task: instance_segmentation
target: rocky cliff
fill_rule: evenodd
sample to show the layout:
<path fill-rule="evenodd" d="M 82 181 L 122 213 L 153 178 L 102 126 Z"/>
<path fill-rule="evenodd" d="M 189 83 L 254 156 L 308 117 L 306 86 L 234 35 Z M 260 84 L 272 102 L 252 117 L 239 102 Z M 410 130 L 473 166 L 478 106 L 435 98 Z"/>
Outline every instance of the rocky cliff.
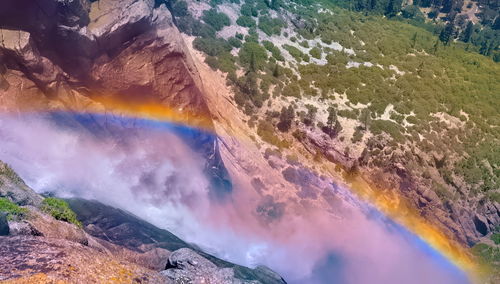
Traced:
<path fill-rule="evenodd" d="M 183 241 L 169 232 L 158 228 L 138 218 L 127 212 L 104 205 L 98 202 L 79 199 L 68 200 L 69 204 L 83 224 L 78 222 L 72 223 L 47 208 L 47 199 L 37 194 L 31 189 L 5 164 L 0 162 L 1 169 L 0 200 L 0 247 L 2 267 L 0 269 L 0 279 L 6 283 L 53 283 L 58 281 L 102 283 L 106 282 L 125 283 L 179 283 L 179 281 L 222 283 L 285 283 L 281 277 L 265 267 L 251 269 L 224 261 L 202 251 Z"/>
<path fill-rule="evenodd" d="M 3 111 L 14 113 L 18 110 L 72 111 L 87 113 L 101 113 L 106 112 L 110 115 L 121 115 L 114 107 L 118 104 L 125 107 L 156 105 L 175 110 L 176 116 L 183 116 L 186 123 L 210 130 L 213 126 L 210 113 L 202 93 L 201 80 L 179 31 L 173 24 L 171 14 L 164 4 L 157 6 L 153 0 L 140 0 L 120 1 L 114 0 L 93 2 L 83 1 L 46 1 L 35 4 L 31 1 L 9 1 L 3 4 L 0 17 L 0 100 Z M 231 190 L 231 185 L 224 167 L 221 162 L 216 140 L 209 135 L 200 132 L 186 142 L 193 144 L 207 159 L 206 170 L 212 178 L 217 191 L 223 194 Z"/>
<path fill-rule="evenodd" d="M 241 189 L 234 198 L 234 207 L 263 227 L 267 228 L 282 221 L 285 215 L 302 216 L 319 211 L 325 215 L 342 216 L 349 196 L 332 193 L 332 180 L 344 178 L 344 174 L 359 171 L 377 187 L 384 189 L 389 197 L 395 192 L 411 205 L 420 209 L 419 214 L 463 244 L 472 244 L 491 231 L 500 221 L 498 203 L 488 202 L 471 209 L 467 204 L 443 202 L 425 185 L 421 184 L 400 164 L 408 160 L 403 154 L 396 151 L 387 154 L 386 165 L 373 165 L 381 160 L 361 152 L 347 153 L 345 146 L 351 142 L 334 141 L 321 131 L 309 132 L 304 126 L 305 136 L 289 148 L 297 155 L 283 155 L 258 138 L 248 116 L 234 103 L 234 91 L 226 85 L 226 76 L 211 69 L 205 62 L 206 56 L 191 47 L 194 37 L 179 33 L 171 13 L 162 1 L 144 0 L 102 0 L 98 1 L 76 0 L 46 0 L 35 2 L 27 0 L 5 0 L 0 11 L 0 110 L 10 113 L 26 110 L 67 111 L 104 114 L 108 116 L 127 115 L 114 108 L 117 103 L 129 107 L 145 105 L 160 105 L 176 111 L 177 115 L 184 115 L 189 124 L 215 132 L 219 138 L 201 132 L 185 140 L 196 147 L 206 158 L 206 171 L 213 180 L 213 191 L 219 196 L 227 196 L 234 184 Z M 256 271 L 230 265 L 198 251 L 172 235 L 157 231 L 126 214 L 98 204 L 68 200 L 85 225 L 85 237 L 78 234 L 70 237 L 85 247 L 85 238 L 105 258 L 109 251 L 150 270 L 141 270 L 137 273 L 156 281 L 157 274 L 150 274 L 152 269 L 165 266 L 172 270 L 161 274 L 170 277 L 184 277 L 188 274 L 209 273 L 225 279 L 233 275 L 247 280 Z M 42 197 L 19 191 L 10 197 L 11 189 L 0 193 L 21 205 L 37 206 Z M 439 160 L 424 153 L 416 153 L 415 158 L 432 164 Z M 34 245 L 23 252 L 32 253 L 36 246 L 47 247 L 51 245 L 30 236 Z M 184 249 L 167 260 L 165 252 L 187 247 L 191 250 Z M 136 227 L 142 228 L 131 238 L 125 234 Z M 366 145 L 372 150 L 386 147 L 381 144 Z M 153 245 L 152 240 L 160 237 L 169 240 Z M 197 4 L 188 1 L 193 14 Z M 40 214 L 41 224 L 51 223 Z M 25 237 L 16 237 L 7 241 L 18 242 Z M 77 246 L 73 243 L 62 243 L 61 247 Z M 293 19 L 297 25 L 304 26 L 305 22 Z M 113 212 L 105 216 L 98 215 L 102 211 Z M 197 271 L 194 263 L 200 264 L 202 272 Z M 194 253 L 194 261 L 185 260 Z M 101 208 L 90 214 L 91 208 Z M 131 265 L 127 271 L 137 271 Z M 150 255 L 162 257 L 151 260 Z M 280 134 L 285 141 L 288 134 Z M 104 123 L 100 128 L 109 130 Z M 15 225 L 13 231 L 21 231 Z"/>

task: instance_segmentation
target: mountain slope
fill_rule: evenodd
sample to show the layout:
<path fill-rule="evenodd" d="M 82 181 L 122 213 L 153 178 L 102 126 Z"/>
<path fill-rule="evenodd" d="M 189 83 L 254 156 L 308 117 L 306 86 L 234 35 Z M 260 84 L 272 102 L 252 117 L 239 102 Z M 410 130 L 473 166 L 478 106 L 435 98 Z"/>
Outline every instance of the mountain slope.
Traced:
<path fill-rule="evenodd" d="M 338 190 L 339 185 L 350 187 L 354 195 L 373 204 L 385 214 L 406 225 L 424 224 L 444 240 L 441 248 L 471 246 L 492 236 L 500 223 L 500 206 L 498 202 L 498 112 L 499 66 L 488 58 L 470 51 L 464 43 L 443 43 L 434 32 L 376 15 L 365 15 L 340 8 L 329 1 L 163 1 L 142 0 L 60 1 L 44 0 L 39 6 L 27 1 L 7 1 L 0 15 L 0 97 L 2 110 L 14 116 L 25 111 L 47 112 L 70 111 L 59 120 L 83 131 L 114 133 L 114 121 L 132 114 L 148 115 L 205 130 L 183 139 L 201 153 L 206 160 L 205 171 L 211 179 L 214 200 L 226 206 L 222 219 L 234 220 L 238 229 L 272 237 L 294 229 L 287 226 L 290 220 L 303 220 L 312 227 L 326 229 L 337 220 L 349 220 L 350 212 L 364 210 L 348 192 Z M 102 237 L 108 228 L 102 223 L 91 233 Z M 83 113 L 84 119 L 75 119 L 74 114 Z M 84 217 L 90 225 L 95 215 Z"/>
<path fill-rule="evenodd" d="M 83 223 L 71 224 L 61 217 L 67 215 L 50 215 L 46 208 L 48 198 L 44 198 L 33 191 L 4 163 L 0 162 L 1 167 L 5 170 L 0 173 L 2 179 L 0 199 L 0 213 L 8 215 L 1 222 L 7 221 L 7 231 L 1 230 L 0 245 L 2 265 L 0 272 L 0 280 L 5 280 L 9 283 L 52 283 L 59 280 L 74 282 L 97 282 L 110 281 L 120 283 L 175 283 L 181 279 L 195 281 L 214 281 L 218 283 L 285 283 L 281 277 L 266 267 L 251 269 L 224 261 L 208 254 L 188 244 L 169 232 L 158 228 L 124 211 L 107 206 L 95 201 L 76 199 L 68 200 L 70 207 L 75 210 L 77 218 Z M 35 202 L 25 203 L 16 202 L 14 198 L 21 192 L 32 197 Z M 20 208 L 15 211 L 10 208 Z"/>

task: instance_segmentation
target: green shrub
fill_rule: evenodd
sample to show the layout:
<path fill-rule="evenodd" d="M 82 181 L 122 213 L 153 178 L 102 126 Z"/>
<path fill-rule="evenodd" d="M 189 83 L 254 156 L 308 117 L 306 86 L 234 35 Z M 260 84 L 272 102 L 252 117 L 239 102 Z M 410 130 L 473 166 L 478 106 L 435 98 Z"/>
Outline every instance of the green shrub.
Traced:
<path fill-rule="evenodd" d="M 258 11 L 251 5 L 247 3 L 246 3 L 241 6 L 241 10 L 240 10 L 242 15 L 245 16 L 251 17 L 252 16 L 256 17 L 258 15 Z"/>
<path fill-rule="evenodd" d="M 236 22 L 237 24 L 243 27 L 250 27 L 248 28 L 256 27 L 256 22 L 252 17 L 246 16 L 243 15 L 238 18 Z"/>
<path fill-rule="evenodd" d="M 283 48 L 289 52 L 291 56 L 295 58 L 298 61 L 296 62 L 301 62 L 305 55 L 297 48 L 293 46 L 286 44 L 282 46 L 284 47 Z"/>
<path fill-rule="evenodd" d="M 211 56 L 207 56 L 205 60 L 205 63 L 210 66 L 213 70 L 215 70 L 219 69 L 219 64 L 217 58 L 218 57 Z"/>
<path fill-rule="evenodd" d="M 362 128 L 356 128 L 356 129 L 351 140 L 352 143 L 356 143 L 361 141 L 364 135 L 364 134 L 361 129 Z"/>
<path fill-rule="evenodd" d="M 223 39 L 215 38 L 208 37 L 210 38 L 205 38 L 201 37 L 203 38 L 196 38 L 193 42 L 193 47 L 198 50 L 202 51 L 208 55 L 213 56 L 217 56 L 225 52 L 228 52 L 232 50 L 232 46 L 227 42 Z"/>
<path fill-rule="evenodd" d="M 258 125 L 257 132 L 257 133 L 262 139 L 264 141 L 273 145 L 274 145 L 280 149 L 289 147 L 289 144 L 286 140 L 282 140 L 276 135 L 276 131 L 274 126 L 270 122 L 263 120 L 261 120 Z"/>
<path fill-rule="evenodd" d="M 271 18 L 267 16 L 264 16 L 259 18 L 259 22 L 258 27 L 265 33 L 269 36 L 274 35 L 280 35 L 281 31 L 282 28 L 285 27 L 285 23 L 280 19 L 276 18 Z"/>
<path fill-rule="evenodd" d="M 202 17 L 203 21 L 213 27 L 216 31 L 220 31 L 225 26 L 229 26 L 231 23 L 229 17 L 223 13 L 219 13 L 214 9 L 209 9 L 211 10 L 204 11 Z"/>
<path fill-rule="evenodd" d="M 491 240 L 497 245 L 499 245 L 500 243 L 500 233 L 494 233 L 493 235 L 492 233 Z"/>
<path fill-rule="evenodd" d="M 486 244 L 482 243 L 478 243 L 472 247 L 472 250 L 473 254 L 480 258 L 480 262 L 484 263 L 488 263 L 499 262 L 500 260 L 500 248 L 490 246 Z"/>
<path fill-rule="evenodd" d="M 255 65 L 253 67 L 257 70 L 262 70 L 267 62 L 267 52 L 262 46 L 257 43 L 253 42 L 245 42 L 239 52 L 240 61 L 242 65 L 248 68 L 252 68 L 251 64 Z"/>
<path fill-rule="evenodd" d="M 77 226 L 82 227 L 81 222 L 77 218 L 76 213 L 69 207 L 68 203 L 61 199 L 49 197 L 43 200 L 41 208 L 42 211 L 52 216 L 56 219 L 77 225 Z"/>
<path fill-rule="evenodd" d="M 220 54 L 218 57 L 218 68 L 223 72 L 228 72 L 228 73 L 237 71 L 236 70 L 236 66 L 235 65 L 236 59 L 233 55 L 228 52 L 227 52 Z"/>
<path fill-rule="evenodd" d="M 231 38 L 227 38 L 229 39 L 227 40 L 230 45 L 236 48 L 240 48 L 242 45 L 241 41 L 238 38 L 234 37 L 229 37 Z"/>
<path fill-rule="evenodd" d="M 301 97 L 301 90 L 298 84 L 294 82 L 285 86 L 282 92 L 283 95 L 285 96 L 289 96 L 299 98 Z"/>
<path fill-rule="evenodd" d="M 309 48 L 309 44 L 307 40 L 305 40 L 299 43 L 302 47 Z"/>
<path fill-rule="evenodd" d="M 320 48 L 316 47 L 312 48 L 309 52 L 309 54 L 313 57 L 317 59 L 320 59 L 321 57 L 322 52 Z"/>
<path fill-rule="evenodd" d="M 371 131 L 376 135 L 381 133 L 384 132 L 388 134 L 395 140 L 399 142 L 403 141 L 404 137 L 402 133 L 404 132 L 404 128 L 397 124 L 391 121 L 383 120 L 373 120 L 372 123 L 371 127 Z"/>
<path fill-rule="evenodd" d="M 15 220 L 25 218 L 29 211 L 25 208 L 23 208 L 12 202 L 6 198 L 0 198 L 0 212 L 6 213 L 7 215 L 7 219 L 10 220 Z"/>
<path fill-rule="evenodd" d="M 177 17 L 181 17 L 186 16 L 189 14 L 188 10 L 188 6 L 186 2 L 182 0 L 178 1 L 176 1 L 172 6 L 172 14 Z"/>
<path fill-rule="evenodd" d="M 269 51 L 271 52 L 273 57 L 277 60 L 280 61 L 284 61 L 284 59 L 279 48 L 275 46 L 272 42 L 265 40 L 263 42 L 262 40 L 262 45 Z"/>

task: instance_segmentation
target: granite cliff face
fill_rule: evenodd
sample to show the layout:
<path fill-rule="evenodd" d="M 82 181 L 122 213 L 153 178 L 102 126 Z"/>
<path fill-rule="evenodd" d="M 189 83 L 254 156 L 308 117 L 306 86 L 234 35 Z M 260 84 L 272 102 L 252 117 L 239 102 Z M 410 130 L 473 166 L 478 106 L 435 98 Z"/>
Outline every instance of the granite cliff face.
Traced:
<path fill-rule="evenodd" d="M 201 81 L 185 44 L 178 30 L 173 24 L 171 15 L 165 5 L 156 6 L 153 0 L 110 1 L 45 1 L 36 5 L 30 1 L 7 1 L 0 12 L 0 93 L 1 109 L 13 113 L 21 109 L 54 111 L 58 110 L 97 113 L 106 112 L 108 116 L 121 115 L 104 102 L 118 102 L 123 105 L 160 105 L 186 115 L 189 124 L 212 128 L 211 116 L 202 92 Z M 193 144 L 207 159 L 206 170 L 221 194 L 231 190 L 231 185 L 224 167 L 221 163 L 216 140 L 212 136 L 202 133 L 197 133 L 186 142 Z M 106 124 L 98 127 L 106 129 Z"/>
<path fill-rule="evenodd" d="M 301 158 L 312 156 L 319 152 L 331 163 L 325 166 L 331 176 L 323 177 L 308 170 L 309 163 L 269 151 L 262 155 L 263 149 L 254 141 L 255 131 L 244 122 L 248 119 L 234 103 L 232 90 L 227 87 L 225 77 L 209 68 L 204 62 L 204 55 L 192 48 L 192 37 L 180 33 L 166 5 L 154 0 L 44 0 L 35 2 L 27 0 L 5 0 L 0 9 L 0 111 L 14 114 L 22 110 L 66 111 L 83 112 L 91 118 L 94 112 L 111 117 L 123 115 L 109 103 L 118 101 L 130 106 L 145 104 L 159 105 L 185 113 L 190 125 L 207 128 L 215 132 L 219 138 L 199 132 L 185 141 L 201 151 L 206 160 L 206 171 L 212 179 L 216 196 L 224 196 L 231 191 L 233 184 L 243 189 L 239 194 L 245 196 L 235 203 L 264 227 L 281 222 L 286 213 L 301 216 L 316 209 L 341 218 L 350 199 L 347 194 L 332 193 L 332 181 L 341 176 L 334 166 L 339 165 L 348 171 L 359 170 L 380 187 L 398 190 L 425 217 L 464 244 L 472 244 L 491 231 L 500 221 L 498 204 L 489 203 L 470 209 L 467 204 L 442 204 L 438 197 L 397 165 L 406 158 L 391 154 L 381 172 L 372 172 L 374 162 L 367 156 L 346 153 L 322 133 L 310 133 L 294 147 Z M 10 224 L 10 232 L 17 237 L 5 237 L 0 243 L 5 251 L 14 243 L 26 242 L 26 248 L 10 258 L 11 263 L 20 257 L 56 246 L 74 256 L 90 249 L 105 261 L 118 256 L 133 265 L 126 264 L 126 269 L 151 282 L 185 277 L 192 274 L 195 278 L 208 274 L 215 275 L 217 283 L 236 277 L 241 280 L 261 279 L 283 281 L 264 268 L 250 269 L 229 264 L 197 250 L 176 237 L 145 224 L 124 213 L 87 201 L 68 201 L 83 221 L 85 230 L 57 223 L 61 231 L 44 231 L 55 222 L 35 209 L 43 199 L 29 190 L 22 191 L 0 186 L 0 194 L 23 206 L 31 206 L 37 221 Z M 31 235 L 67 235 L 59 246 Z M 141 228 L 131 239 L 126 233 L 135 228 Z M 103 120 L 98 121 L 100 129 L 109 129 Z M 435 159 L 422 153 L 423 158 L 432 163 Z M 160 275 L 153 272 L 164 268 L 170 269 Z M 271 275 L 270 278 L 259 278 L 254 275 Z M 153 245 L 159 237 L 167 239 Z M 113 274 L 123 268 L 102 273 Z M 42 273 L 49 267 L 37 267 Z M 25 189 L 25 184 L 13 187 Z M 103 211 L 111 215 L 100 216 Z M 101 208 L 90 213 L 92 208 Z"/>

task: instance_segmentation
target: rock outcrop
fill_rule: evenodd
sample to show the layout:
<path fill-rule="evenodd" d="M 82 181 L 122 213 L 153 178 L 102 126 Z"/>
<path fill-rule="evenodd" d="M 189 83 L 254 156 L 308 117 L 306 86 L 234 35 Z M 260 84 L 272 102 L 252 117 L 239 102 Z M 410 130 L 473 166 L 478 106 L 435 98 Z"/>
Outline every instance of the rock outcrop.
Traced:
<path fill-rule="evenodd" d="M 213 128 L 210 111 L 202 94 L 201 81 L 185 44 L 173 22 L 171 14 L 164 4 L 156 6 L 154 0 L 104 0 L 91 2 L 86 0 L 70 1 L 45 0 L 41 3 L 29 1 L 9 1 L 3 4 L 0 17 L 0 111 L 15 112 L 21 109 L 53 111 L 57 110 L 99 113 L 110 115 L 122 115 L 113 108 L 116 103 L 132 106 L 153 104 L 174 110 L 190 125 L 199 126 L 209 130 Z M 231 183 L 220 156 L 215 137 L 202 132 L 187 137 L 186 142 L 194 145 L 207 159 L 206 170 L 213 182 L 215 195 L 219 196 L 231 191 Z"/>
<path fill-rule="evenodd" d="M 59 281 L 66 281 L 72 283 L 106 283 L 110 282 L 125 283 L 176 283 L 190 279 L 191 283 L 199 283 L 203 280 L 213 283 L 286 283 L 279 275 L 266 268 L 252 269 L 230 263 L 200 251 L 168 231 L 160 229 L 125 211 L 96 202 L 79 199 L 69 199 L 69 203 L 83 223 L 83 228 L 57 219 L 41 210 L 44 198 L 25 185 L 21 178 L 7 165 L 2 164 L 5 170 L 0 173 L 2 191 L 0 197 L 6 198 L 25 210 L 24 215 L 10 219 L 0 210 L 0 281 L 4 280 L 8 283 L 53 283 Z"/>
<path fill-rule="evenodd" d="M 77 243 L 61 239 L 30 236 L 5 236 L 0 238 L 0 280 L 4 283 L 54 283 L 61 281 L 72 283 L 107 283 L 111 282 L 120 283 L 169 283 L 166 279 L 156 272 L 95 250 Z"/>
<path fill-rule="evenodd" d="M 219 268 L 213 263 L 204 258 L 189 248 L 182 248 L 172 253 L 169 258 L 165 270 L 160 273 L 176 283 L 180 282 L 195 283 L 218 283 L 222 284 L 243 283 L 248 283 L 250 282 L 238 280 L 234 276 L 234 272 L 232 268 Z"/>
<path fill-rule="evenodd" d="M 28 187 L 20 177 L 6 164 L 0 161 L 0 197 L 4 197 L 17 204 L 22 205 L 28 205 L 37 206 L 41 204 L 42 198 Z"/>
<path fill-rule="evenodd" d="M 262 266 L 252 269 L 225 261 L 200 250 L 193 245 L 187 243 L 168 231 L 158 228 L 123 210 L 111 207 L 95 201 L 79 199 L 67 199 L 68 203 L 82 222 L 86 232 L 99 241 L 103 246 L 117 254 L 125 253 L 128 259 L 136 263 L 157 269 L 162 263 L 161 270 L 176 269 L 162 274 L 178 280 L 188 275 L 194 283 L 201 283 L 197 279 L 202 278 L 206 281 L 212 279 L 210 283 L 225 283 L 214 280 L 224 278 L 233 279 L 237 283 L 247 281 L 253 281 L 257 283 L 285 283 L 282 277 L 268 268 Z M 184 266 L 183 264 L 196 259 L 200 265 Z M 207 276 L 214 273 L 218 275 L 223 278 L 211 278 Z M 165 251 L 172 252 L 168 258 L 163 256 Z M 150 255 L 149 261 L 144 261 L 144 255 Z M 130 252 L 135 252 L 140 255 L 130 255 Z M 122 252 L 123 247 L 126 251 Z"/>

